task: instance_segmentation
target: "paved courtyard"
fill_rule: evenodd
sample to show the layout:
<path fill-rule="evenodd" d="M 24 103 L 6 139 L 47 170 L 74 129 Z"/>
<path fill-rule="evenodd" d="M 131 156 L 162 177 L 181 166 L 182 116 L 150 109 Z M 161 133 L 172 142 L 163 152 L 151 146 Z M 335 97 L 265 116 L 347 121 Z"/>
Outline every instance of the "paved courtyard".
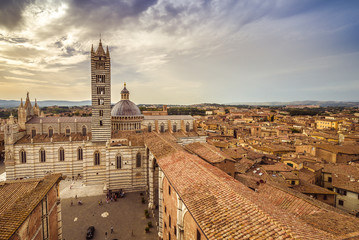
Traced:
<path fill-rule="evenodd" d="M 61 182 L 60 190 L 62 214 L 63 230 L 63 240 L 80 240 L 85 239 L 88 226 L 95 226 L 95 240 L 130 239 L 158 239 L 155 219 L 153 217 L 145 218 L 144 210 L 147 209 L 147 204 L 141 204 L 142 196 L 140 192 L 126 193 L 126 196 L 108 204 L 106 202 L 106 195 L 100 192 L 101 195 L 94 196 L 95 193 L 99 193 L 98 190 L 102 186 L 81 186 L 81 181 L 72 182 L 73 186 L 69 190 L 69 184 L 66 180 Z M 145 233 L 145 228 L 150 220 L 154 227 L 150 229 L 149 233 Z M 83 205 L 78 205 L 75 197 L 76 193 L 83 203 Z M 112 225 L 114 229 L 114 234 L 109 233 Z M 102 199 L 103 205 L 99 206 L 98 201 Z M 85 194 L 83 189 L 87 189 L 87 193 Z M 71 207 L 71 201 L 75 204 Z M 108 235 L 106 239 L 105 235 L 106 231 Z M 61 193 L 65 193 L 63 198 Z M 93 195 L 91 196 L 81 196 L 83 195 Z M 107 215 L 107 217 L 102 217 Z"/>

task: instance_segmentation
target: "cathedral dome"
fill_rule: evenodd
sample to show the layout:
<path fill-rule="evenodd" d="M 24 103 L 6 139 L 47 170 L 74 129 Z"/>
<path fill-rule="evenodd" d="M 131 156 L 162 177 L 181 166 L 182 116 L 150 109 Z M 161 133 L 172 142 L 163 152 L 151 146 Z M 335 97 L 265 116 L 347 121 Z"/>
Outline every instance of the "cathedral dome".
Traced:
<path fill-rule="evenodd" d="M 129 100 L 121 100 L 112 108 L 111 113 L 112 116 L 138 116 L 142 115 L 140 109 L 134 103 Z"/>

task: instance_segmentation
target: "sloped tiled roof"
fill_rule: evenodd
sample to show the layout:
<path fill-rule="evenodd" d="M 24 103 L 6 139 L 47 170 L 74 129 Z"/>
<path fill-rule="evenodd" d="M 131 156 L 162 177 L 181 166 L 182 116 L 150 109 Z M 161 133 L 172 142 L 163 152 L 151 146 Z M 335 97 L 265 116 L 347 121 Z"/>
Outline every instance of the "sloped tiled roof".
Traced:
<path fill-rule="evenodd" d="M 228 156 L 223 152 L 222 152 L 217 148 L 212 145 L 210 145 L 206 143 L 195 142 L 190 144 L 185 145 L 185 149 L 192 153 L 193 153 L 210 163 L 218 163 L 222 162 L 225 160 L 235 161 L 233 159 Z"/>
<path fill-rule="evenodd" d="M 32 135 L 26 135 L 20 139 L 16 142 L 18 144 L 31 143 L 31 141 L 34 143 L 38 143 L 51 142 L 51 138 L 53 142 L 69 142 L 71 136 L 71 141 L 85 141 L 93 139 L 91 133 L 89 133 L 85 136 L 84 136 L 80 133 L 71 133 L 69 137 L 64 134 L 55 134 L 51 137 L 50 137 L 46 134 L 38 134 L 33 137 L 30 136 Z"/>
<path fill-rule="evenodd" d="M 4 182 L 0 184 L 0 191 L 1 195 L 0 202 L 0 239 L 9 239 L 16 231 L 31 213 L 49 191 L 61 178 L 61 174 L 53 174 L 46 177 L 42 179 L 34 179 L 15 181 L 10 181 Z"/>
<path fill-rule="evenodd" d="M 153 153 L 151 146 L 148 147 L 155 156 L 160 167 L 169 181 L 185 204 L 188 210 L 204 233 L 208 239 L 249 239 L 253 238 L 268 239 L 333 239 L 334 236 L 323 231 L 316 229 L 302 221 L 289 212 L 283 210 L 273 205 L 264 198 L 258 198 L 257 194 L 219 169 L 213 166 L 194 155 L 188 153 L 175 148 L 172 143 L 169 143 L 157 138 L 157 144 Z M 162 147 L 170 149 L 171 153 L 163 154 L 166 150 L 158 151 Z"/>
<path fill-rule="evenodd" d="M 39 124 L 41 119 L 42 121 L 42 123 L 59 123 L 57 122 L 64 123 L 74 123 L 75 121 L 78 123 L 91 123 L 92 119 L 91 117 L 77 117 L 79 116 L 73 117 L 60 117 L 51 116 L 47 117 L 34 117 L 27 121 L 27 124 Z"/>

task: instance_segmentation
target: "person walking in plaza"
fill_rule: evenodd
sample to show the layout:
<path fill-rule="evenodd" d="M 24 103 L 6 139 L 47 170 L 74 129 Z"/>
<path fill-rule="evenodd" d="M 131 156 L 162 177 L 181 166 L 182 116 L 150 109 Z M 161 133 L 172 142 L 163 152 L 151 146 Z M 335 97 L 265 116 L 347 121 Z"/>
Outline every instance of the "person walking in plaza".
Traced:
<path fill-rule="evenodd" d="M 111 228 L 111 234 L 114 233 L 114 230 L 112 225 Z"/>

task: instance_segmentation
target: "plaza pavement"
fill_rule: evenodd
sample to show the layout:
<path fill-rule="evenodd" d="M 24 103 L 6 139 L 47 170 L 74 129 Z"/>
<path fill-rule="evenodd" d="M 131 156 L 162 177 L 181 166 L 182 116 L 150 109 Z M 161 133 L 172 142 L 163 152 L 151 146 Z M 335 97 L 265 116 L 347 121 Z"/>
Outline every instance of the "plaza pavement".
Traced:
<path fill-rule="evenodd" d="M 63 180 L 60 184 L 60 192 L 62 213 L 63 235 L 63 240 L 80 240 L 85 239 L 88 226 L 95 226 L 95 235 L 94 240 L 131 239 L 139 240 L 144 239 L 154 240 L 159 238 L 158 237 L 155 219 L 151 216 L 149 219 L 145 218 L 144 210 L 147 209 L 147 204 L 141 204 L 142 197 L 146 198 L 144 193 L 137 192 L 127 193 L 125 197 L 106 204 L 106 197 L 103 191 L 103 186 L 84 186 L 81 181 L 71 181 Z M 150 220 L 154 226 L 151 228 L 149 233 L 145 233 L 145 228 Z M 83 202 L 83 205 L 78 205 L 75 195 Z M 112 225 L 114 228 L 114 234 L 109 233 Z M 97 204 L 102 199 L 103 205 Z M 105 237 L 105 232 L 108 232 L 108 238 Z M 108 215 L 106 218 L 100 215 Z M 70 205 L 73 200 L 73 206 Z M 71 183 L 72 186 L 70 190 Z"/>

